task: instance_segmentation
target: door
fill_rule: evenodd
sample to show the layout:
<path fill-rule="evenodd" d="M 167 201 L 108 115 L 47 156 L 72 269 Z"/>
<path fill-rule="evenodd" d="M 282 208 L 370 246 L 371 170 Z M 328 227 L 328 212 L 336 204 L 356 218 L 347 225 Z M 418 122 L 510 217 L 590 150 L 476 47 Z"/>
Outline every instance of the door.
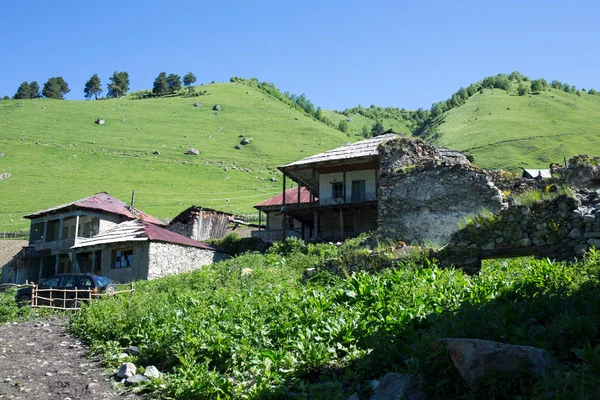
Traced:
<path fill-rule="evenodd" d="M 352 180 L 351 197 L 351 201 L 354 202 L 359 202 L 364 201 L 366 200 L 365 181 L 366 180 L 354 180 L 353 182 Z"/>

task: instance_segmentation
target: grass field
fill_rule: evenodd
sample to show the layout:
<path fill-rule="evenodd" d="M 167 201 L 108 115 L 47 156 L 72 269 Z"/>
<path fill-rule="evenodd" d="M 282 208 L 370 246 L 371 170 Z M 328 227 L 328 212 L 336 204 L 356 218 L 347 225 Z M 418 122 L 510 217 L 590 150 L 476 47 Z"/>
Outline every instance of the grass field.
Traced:
<path fill-rule="evenodd" d="M 232 83 L 220 83 L 200 86 L 208 95 L 190 98 L 173 97 L 156 99 L 134 100 L 129 97 L 100 101 L 18 100 L 0 101 L 0 154 L 0 173 L 9 173 L 11 177 L 0 181 L 0 231 L 26 228 L 29 224 L 20 218 L 28 213 L 105 191 L 125 201 L 129 201 L 132 189 L 136 190 L 136 206 L 160 218 L 171 218 L 192 204 L 244 213 L 253 212 L 252 206 L 281 191 L 281 181 L 277 166 L 342 145 L 353 139 L 252 88 Z M 234 149 L 242 137 L 252 138 L 251 143 L 240 150 Z M 198 149 L 200 156 L 184 156 L 185 150 L 191 147 Z M 106 121 L 103 126 L 93 123 L 99 117 Z M 211 109 L 216 103 L 221 105 L 221 111 L 216 112 Z M 202 102 L 204 106 L 194 107 L 195 102 Z"/>
<path fill-rule="evenodd" d="M 563 158 L 583 153 L 591 155 L 600 154 L 600 96 L 581 92 L 581 96 L 553 89 L 530 95 L 521 96 L 498 89 L 492 90 L 486 89 L 483 94 L 476 94 L 469 98 L 465 104 L 446 113 L 444 121 L 438 128 L 438 132 L 430 132 L 428 136 L 434 138 L 436 133 L 435 143 L 474 155 L 477 165 L 486 168 L 502 168 L 517 172 L 524 168 L 547 168 L 551 162 L 563 163 Z"/>

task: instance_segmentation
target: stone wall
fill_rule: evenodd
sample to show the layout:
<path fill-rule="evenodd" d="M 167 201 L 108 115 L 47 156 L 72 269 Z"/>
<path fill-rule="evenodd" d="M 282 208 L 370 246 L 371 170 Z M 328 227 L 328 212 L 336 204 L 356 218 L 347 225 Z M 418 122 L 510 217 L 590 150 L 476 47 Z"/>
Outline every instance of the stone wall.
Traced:
<path fill-rule="evenodd" d="M 479 219 L 463 229 L 452 234 L 450 241 L 437 257 L 446 265 L 457 265 L 470 273 L 476 273 L 480 268 L 482 259 L 531 255 L 561 260 L 568 260 L 582 255 L 585 250 L 592 246 L 600 248 L 600 195 L 593 190 L 579 190 L 574 197 L 563 195 L 551 200 L 545 201 L 528 206 L 514 206 L 495 215 Z"/>
<path fill-rule="evenodd" d="M 496 213 L 507 206 L 503 194 L 494 184 L 486 172 L 470 164 L 466 155 L 427 144 L 420 140 L 399 139 L 386 143 L 379 153 L 379 161 L 380 165 L 378 198 L 379 202 L 377 235 L 411 243 L 424 241 L 445 244 L 450 238 L 450 234 L 459 229 L 459 223 L 468 216 L 476 214 L 485 209 Z"/>
<path fill-rule="evenodd" d="M 177 274 L 186 272 L 223 260 L 227 258 L 227 253 L 219 252 L 197 248 L 157 242 L 151 242 L 149 250 L 149 262 L 147 279 L 153 279 L 169 275 Z"/>

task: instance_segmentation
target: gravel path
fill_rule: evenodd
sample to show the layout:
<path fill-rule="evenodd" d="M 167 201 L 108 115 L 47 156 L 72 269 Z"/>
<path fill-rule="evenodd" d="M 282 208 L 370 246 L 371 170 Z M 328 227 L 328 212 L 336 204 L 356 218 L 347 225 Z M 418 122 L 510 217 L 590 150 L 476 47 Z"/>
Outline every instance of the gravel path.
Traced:
<path fill-rule="evenodd" d="M 60 399 L 64 400 L 95 399 L 135 399 L 139 397 L 131 394 L 121 395 L 112 386 L 111 379 L 105 376 L 99 363 L 86 358 L 87 348 L 66 332 L 67 319 L 55 319 L 0 326 L 0 399 Z"/>

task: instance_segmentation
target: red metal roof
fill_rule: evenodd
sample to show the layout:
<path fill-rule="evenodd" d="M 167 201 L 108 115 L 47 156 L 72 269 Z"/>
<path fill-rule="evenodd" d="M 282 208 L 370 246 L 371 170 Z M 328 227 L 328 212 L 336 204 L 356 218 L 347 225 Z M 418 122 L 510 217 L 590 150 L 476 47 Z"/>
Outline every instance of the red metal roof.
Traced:
<path fill-rule="evenodd" d="M 132 212 L 128 204 L 111 196 L 105 192 L 101 192 L 89 197 L 72 202 L 36 212 L 25 216 L 24 218 L 34 219 L 48 214 L 64 212 L 70 209 L 78 209 L 96 211 L 119 215 L 129 219 L 141 219 L 159 225 L 164 225 L 164 223 L 152 216 L 134 208 Z"/>
<path fill-rule="evenodd" d="M 101 246 L 105 244 L 145 241 L 154 241 L 194 247 L 213 251 L 226 252 L 225 250 L 210 245 L 204 242 L 197 241 L 148 222 L 140 219 L 120 223 L 114 227 L 98 234 L 90 238 L 80 239 L 76 245 L 72 247 L 73 249 L 94 246 Z"/>
<path fill-rule="evenodd" d="M 225 252 L 224 250 L 208 244 L 204 242 L 197 241 L 177 233 L 168 230 L 153 224 L 146 221 L 139 222 L 143 225 L 145 233 L 149 240 L 154 241 L 158 241 L 194 247 L 215 251 Z"/>
<path fill-rule="evenodd" d="M 261 207 L 265 207 L 283 205 L 283 198 L 282 194 L 279 194 L 254 206 L 256 208 Z M 287 190 L 285 193 L 285 204 L 298 204 L 298 187 Z M 300 204 L 304 203 L 306 204 L 310 203 L 310 192 L 304 187 L 300 187 Z M 319 201 L 315 196 L 314 201 Z"/>

